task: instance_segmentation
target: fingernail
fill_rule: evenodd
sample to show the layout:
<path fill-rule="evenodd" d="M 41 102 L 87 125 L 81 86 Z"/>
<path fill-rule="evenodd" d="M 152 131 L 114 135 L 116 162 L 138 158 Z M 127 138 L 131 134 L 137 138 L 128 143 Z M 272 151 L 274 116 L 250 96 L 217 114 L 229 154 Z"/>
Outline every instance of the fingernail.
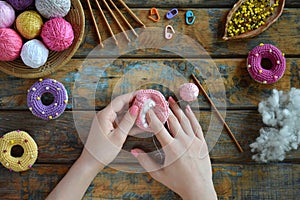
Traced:
<path fill-rule="evenodd" d="M 190 105 L 187 105 L 186 108 L 187 113 L 188 112 L 192 112 Z"/>
<path fill-rule="evenodd" d="M 139 108 L 135 105 L 133 105 L 130 109 L 129 111 L 132 116 L 137 116 L 138 114 Z"/>
<path fill-rule="evenodd" d="M 170 96 L 168 100 L 170 102 L 168 103 L 175 104 L 176 103 L 172 96 Z"/>
<path fill-rule="evenodd" d="M 138 157 L 138 154 L 137 150 L 133 149 L 131 149 L 131 153 L 134 157 Z"/>

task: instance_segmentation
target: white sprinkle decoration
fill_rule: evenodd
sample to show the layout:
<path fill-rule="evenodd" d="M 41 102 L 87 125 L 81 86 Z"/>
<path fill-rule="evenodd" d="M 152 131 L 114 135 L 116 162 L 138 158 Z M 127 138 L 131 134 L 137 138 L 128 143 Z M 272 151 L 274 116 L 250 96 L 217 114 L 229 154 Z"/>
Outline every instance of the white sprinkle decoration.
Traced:
<path fill-rule="evenodd" d="M 274 79 L 278 79 L 278 75 L 277 77 L 275 74 Z"/>
<path fill-rule="evenodd" d="M 59 104 L 55 103 L 54 102 L 54 106 L 57 106 Z"/>
<path fill-rule="evenodd" d="M 49 87 L 46 87 L 46 90 L 49 90 Z"/>
<path fill-rule="evenodd" d="M 55 83 L 58 81 L 54 80 L 52 81 Z"/>
<path fill-rule="evenodd" d="M 42 113 L 43 114 L 45 114 L 44 110 Z"/>
<path fill-rule="evenodd" d="M 248 68 L 251 68 L 251 65 L 249 63 Z"/>
<path fill-rule="evenodd" d="M 27 90 L 27 92 L 30 92 L 30 90 Z"/>
<path fill-rule="evenodd" d="M 36 91 L 36 88 L 32 88 L 33 91 Z"/>
<path fill-rule="evenodd" d="M 272 53 L 272 49 L 270 49 L 269 52 Z"/>
<path fill-rule="evenodd" d="M 34 155 L 31 155 L 31 158 L 34 158 Z"/>
<path fill-rule="evenodd" d="M 257 53 L 254 55 L 257 57 L 260 55 Z"/>
<path fill-rule="evenodd" d="M 29 110 L 32 111 L 32 107 L 29 107 Z"/>
<path fill-rule="evenodd" d="M 277 64 L 280 64 L 280 61 L 278 59 Z"/>
<path fill-rule="evenodd" d="M 7 168 L 9 165 L 8 161 L 6 164 Z"/>
<path fill-rule="evenodd" d="M 263 84 L 267 84 L 267 81 L 263 81 Z"/>
<path fill-rule="evenodd" d="M 62 89 L 61 88 L 57 88 L 58 91 Z"/>
<path fill-rule="evenodd" d="M 56 113 L 56 117 L 57 116 L 60 114 Z"/>

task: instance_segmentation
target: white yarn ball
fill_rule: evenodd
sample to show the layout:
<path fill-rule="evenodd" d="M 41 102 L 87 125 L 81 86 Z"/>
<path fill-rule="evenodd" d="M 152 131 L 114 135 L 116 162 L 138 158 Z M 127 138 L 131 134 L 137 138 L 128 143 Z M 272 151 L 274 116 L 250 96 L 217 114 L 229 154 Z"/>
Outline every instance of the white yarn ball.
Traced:
<path fill-rule="evenodd" d="M 44 17 L 50 19 L 50 18 L 65 17 L 68 13 L 70 9 L 71 5 L 71 1 L 69 0 L 36 0 L 35 2 L 35 6 L 39 13 Z"/>
<path fill-rule="evenodd" d="M 21 52 L 21 58 L 25 65 L 26 65 L 33 68 L 37 68 L 45 64 L 48 58 L 49 52 L 49 51 L 44 44 L 40 41 L 36 39 L 34 39 L 26 42 L 23 46 Z"/>

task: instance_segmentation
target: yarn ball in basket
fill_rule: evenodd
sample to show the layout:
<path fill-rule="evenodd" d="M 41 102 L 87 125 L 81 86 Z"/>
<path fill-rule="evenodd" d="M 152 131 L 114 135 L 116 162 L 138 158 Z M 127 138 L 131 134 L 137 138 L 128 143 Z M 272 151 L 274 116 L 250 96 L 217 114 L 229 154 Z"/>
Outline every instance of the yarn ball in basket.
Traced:
<path fill-rule="evenodd" d="M 34 39 L 27 41 L 23 46 L 21 52 L 21 58 L 25 65 L 26 65 L 33 68 L 37 68 L 45 64 L 48 58 L 49 52 L 49 51 L 44 44 L 40 41 L 36 39 Z"/>
<path fill-rule="evenodd" d="M 32 39 L 38 36 L 39 36 L 40 33 L 43 25 L 43 21 L 41 16 L 35 11 L 25 11 L 18 16 L 16 20 L 16 27 L 19 32 L 24 38 L 28 39 Z"/>
<path fill-rule="evenodd" d="M 66 49 L 71 46 L 72 43 L 74 38 L 74 33 L 71 24 L 64 19 L 62 18 L 53 18 L 45 23 L 42 29 L 41 36 L 45 44 L 50 50 L 57 51 L 62 51 Z"/>
<path fill-rule="evenodd" d="M 34 0 L 6 0 L 15 10 L 22 11 L 29 7 L 31 5 L 32 5 Z"/>
<path fill-rule="evenodd" d="M 23 43 L 22 39 L 18 33 L 14 30 L 9 28 L 0 28 L 0 61 L 12 61 L 19 57 Z"/>
<path fill-rule="evenodd" d="M 71 5 L 71 1 L 69 0 L 36 0 L 35 2 L 35 6 L 39 13 L 44 17 L 50 19 L 50 18 L 65 17 L 68 13 L 70 9 Z"/>
<path fill-rule="evenodd" d="M 4 1 L 0 1 L 0 28 L 7 28 L 9 27 L 14 23 L 15 19 L 15 12 L 12 6 L 6 2 Z"/>

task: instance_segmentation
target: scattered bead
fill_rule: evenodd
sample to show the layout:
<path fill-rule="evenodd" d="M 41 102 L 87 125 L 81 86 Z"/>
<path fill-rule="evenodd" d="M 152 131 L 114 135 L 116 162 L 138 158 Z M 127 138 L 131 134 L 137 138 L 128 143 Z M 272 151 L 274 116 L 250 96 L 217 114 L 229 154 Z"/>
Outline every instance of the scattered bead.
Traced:
<path fill-rule="evenodd" d="M 270 49 L 269 52 L 272 53 L 272 49 Z"/>
<path fill-rule="evenodd" d="M 267 81 L 263 81 L 263 84 L 267 84 Z"/>
<path fill-rule="evenodd" d="M 285 56 L 285 53 L 282 53 L 282 56 Z"/>
<path fill-rule="evenodd" d="M 278 79 L 278 75 L 277 77 L 275 74 L 274 79 Z"/>
<path fill-rule="evenodd" d="M 3 153 L 6 153 L 7 151 L 8 150 L 3 150 Z"/>
<path fill-rule="evenodd" d="M 49 87 L 44 88 L 47 90 L 49 90 Z"/>
<path fill-rule="evenodd" d="M 40 97 L 35 98 L 38 100 L 40 100 Z"/>
<path fill-rule="evenodd" d="M 26 143 L 29 141 L 26 139 L 23 141 Z"/>
<path fill-rule="evenodd" d="M 56 113 L 56 117 L 57 116 L 60 114 Z"/>
<path fill-rule="evenodd" d="M 10 143 L 11 145 L 15 143 L 14 140 L 10 140 Z"/>
<path fill-rule="evenodd" d="M 44 115 L 45 113 L 43 110 L 42 114 Z"/>
<path fill-rule="evenodd" d="M 50 116 L 47 118 L 51 119 L 54 117 Z"/>
<path fill-rule="evenodd" d="M 32 91 L 36 91 L 36 88 L 32 88 Z"/>
<path fill-rule="evenodd" d="M 38 80 L 41 82 L 44 80 L 41 78 Z"/>
<path fill-rule="evenodd" d="M 61 88 L 57 88 L 58 91 L 62 89 Z"/>
<path fill-rule="evenodd" d="M 68 102 L 68 100 L 64 100 L 64 103 L 67 104 Z"/>
<path fill-rule="evenodd" d="M 20 131 L 21 130 L 17 130 L 15 131 L 19 133 Z"/>
<path fill-rule="evenodd" d="M 251 65 L 249 63 L 248 68 L 251 68 Z"/>
<path fill-rule="evenodd" d="M 29 107 L 29 110 L 32 111 L 32 107 Z"/>
<path fill-rule="evenodd" d="M 10 166 L 9 165 L 8 161 L 6 164 L 6 167 Z"/>
<path fill-rule="evenodd" d="M 259 46 L 264 46 L 264 43 L 260 43 Z"/>
<path fill-rule="evenodd" d="M 18 164 L 21 164 L 21 161 L 18 161 Z"/>
<path fill-rule="evenodd" d="M 280 61 L 279 60 L 275 63 L 280 64 Z"/>
<path fill-rule="evenodd" d="M 58 81 L 54 80 L 52 81 L 55 83 Z"/>
<path fill-rule="evenodd" d="M 29 165 L 28 167 L 29 169 L 32 168 L 32 165 Z"/>
<path fill-rule="evenodd" d="M 261 70 L 257 71 L 261 74 L 263 71 Z"/>
<path fill-rule="evenodd" d="M 257 57 L 260 55 L 257 53 L 254 55 Z"/>
<path fill-rule="evenodd" d="M 54 102 L 54 106 L 57 106 L 59 104 L 55 103 Z"/>

